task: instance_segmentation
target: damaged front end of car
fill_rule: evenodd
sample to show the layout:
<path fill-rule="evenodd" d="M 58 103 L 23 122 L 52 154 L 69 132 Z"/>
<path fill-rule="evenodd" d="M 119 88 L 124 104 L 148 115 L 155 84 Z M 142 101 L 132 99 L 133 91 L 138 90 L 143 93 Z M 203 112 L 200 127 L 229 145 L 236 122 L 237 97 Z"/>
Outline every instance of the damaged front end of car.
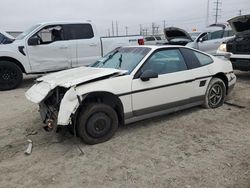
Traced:
<path fill-rule="evenodd" d="M 45 124 L 44 129 L 47 131 L 52 131 L 55 127 L 58 128 L 57 123 L 60 105 L 63 98 L 68 89 L 66 88 L 61 87 L 57 87 L 48 94 L 48 95 L 43 101 L 39 103 L 39 109 L 40 115 L 44 124 Z"/>
<path fill-rule="evenodd" d="M 50 131 L 54 130 L 57 132 L 64 126 L 72 125 L 73 121 L 72 118 L 77 110 L 84 96 L 79 96 L 77 92 L 77 86 L 66 87 L 58 86 L 44 82 L 40 82 L 31 87 L 25 94 L 27 99 L 34 103 L 39 104 L 39 110 L 42 121 L 45 125 L 44 128 L 46 131 Z"/>

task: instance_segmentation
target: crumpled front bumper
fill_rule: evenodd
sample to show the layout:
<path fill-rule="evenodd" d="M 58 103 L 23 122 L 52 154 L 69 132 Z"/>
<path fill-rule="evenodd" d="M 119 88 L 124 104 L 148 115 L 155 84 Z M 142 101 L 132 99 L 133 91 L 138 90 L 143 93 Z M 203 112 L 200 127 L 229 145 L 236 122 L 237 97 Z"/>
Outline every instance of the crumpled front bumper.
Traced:
<path fill-rule="evenodd" d="M 38 83 L 32 86 L 25 94 L 26 98 L 32 102 L 36 103 L 37 104 L 38 104 L 45 99 L 47 95 L 48 95 L 50 91 L 54 89 L 54 87 L 52 87 L 49 83 L 43 82 L 39 82 L 41 83 Z"/>

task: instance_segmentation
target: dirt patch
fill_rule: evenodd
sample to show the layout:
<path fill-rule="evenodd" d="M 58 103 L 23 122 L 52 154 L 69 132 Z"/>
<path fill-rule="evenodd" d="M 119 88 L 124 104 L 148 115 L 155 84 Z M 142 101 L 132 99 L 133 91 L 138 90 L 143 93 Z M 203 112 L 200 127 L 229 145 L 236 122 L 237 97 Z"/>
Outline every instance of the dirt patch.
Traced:
<path fill-rule="evenodd" d="M 186 188 L 201 187 L 227 187 L 243 188 L 250 187 L 250 95 L 250 72 L 237 72 L 238 81 L 234 91 L 230 98 L 230 102 L 246 107 L 242 108 L 231 105 L 225 105 L 219 109 L 209 110 L 198 107 L 173 114 L 136 123 L 120 128 L 114 138 L 103 144 L 88 146 L 82 143 L 77 139 L 76 141 L 84 152 L 83 156 L 75 143 L 75 139 L 70 134 L 60 135 L 63 139 L 59 142 L 55 142 L 54 135 L 46 133 L 42 128 L 42 124 L 38 112 L 38 107 L 25 99 L 24 93 L 33 84 L 33 77 L 27 77 L 21 88 L 11 91 L 1 92 L 0 115 L 1 124 L 0 129 L 0 187 L 121 187 L 182 187 Z M 24 154 L 28 138 L 33 139 L 34 149 L 29 157 Z"/>

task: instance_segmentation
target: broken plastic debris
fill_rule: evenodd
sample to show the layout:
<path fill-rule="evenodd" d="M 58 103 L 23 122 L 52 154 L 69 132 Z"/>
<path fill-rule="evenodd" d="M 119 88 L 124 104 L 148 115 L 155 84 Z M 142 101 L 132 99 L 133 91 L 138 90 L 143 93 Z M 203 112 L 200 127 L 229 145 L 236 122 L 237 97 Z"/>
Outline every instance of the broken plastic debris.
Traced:
<path fill-rule="evenodd" d="M 32 140 L 28 139 L 27 142 L 28 140 L 28 146 L 25 152 L 26 155 L 30 155 L 32 151 L 32 145 L 33 147 Z"/>

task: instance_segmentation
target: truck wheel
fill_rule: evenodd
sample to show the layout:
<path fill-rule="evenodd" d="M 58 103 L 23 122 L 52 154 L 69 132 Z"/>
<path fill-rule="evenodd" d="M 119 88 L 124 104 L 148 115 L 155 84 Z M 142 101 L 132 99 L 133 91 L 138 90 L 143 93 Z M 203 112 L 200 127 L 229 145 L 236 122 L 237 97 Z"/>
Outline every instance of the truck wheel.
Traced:
<path fill-rule="evenodd" d="M 209 84 L 205 95 L 205 101 L 203 106 L 206 108 L 216 108 L 222 106 L 225 100 L 226 94 L 226 88 L 225 84 L 221 79 L 217 78 L 212 78 L 212 79 Z"/>
<path fill-rule="evenodd" d="M 23 75 L 21 69 L 15 64 L 11 62 L 7 61 L 0 61 L 0 89 L 1 91 L 14 89 L 20 85 L 22 81 L 23 77 Z"/>
<path fill-rule="evenodd" d="M 78 117 L 77 130 L 78 134 L 83 141 L 87 144 L 91 145 L 101 143 L 106 141 L 110 139 L 115 133 L 118 127 L 118 119 L 117 114 L 113 108 L 105 104 L 95 103 L 91 103 L 86 106 L 83 106 L 83 108 Z"/>

